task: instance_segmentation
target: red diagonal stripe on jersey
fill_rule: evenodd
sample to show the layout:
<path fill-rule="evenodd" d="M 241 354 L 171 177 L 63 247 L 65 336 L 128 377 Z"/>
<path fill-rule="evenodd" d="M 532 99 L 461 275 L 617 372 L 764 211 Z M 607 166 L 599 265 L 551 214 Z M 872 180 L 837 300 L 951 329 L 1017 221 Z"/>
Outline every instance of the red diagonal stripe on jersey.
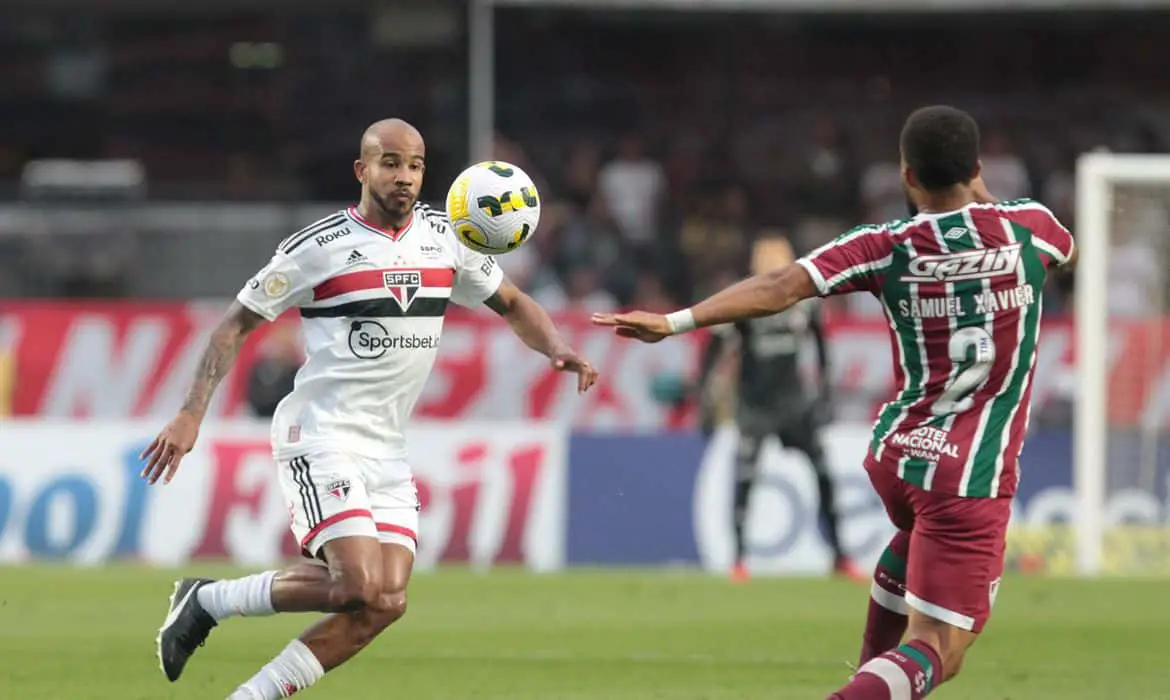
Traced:
<path fill-rule="evenodd" d="M 449 288 L 453 286 L 454 270 L 450 268 L 391 268 L 393 269 L 363 270 L 339 275 L 323 282 L 314 288 L 314 300 L 322 300 L 357 291 L 385 288 L 383 275 L 387 272 L 421 272 L 422 286 L 432 288 Z"/>

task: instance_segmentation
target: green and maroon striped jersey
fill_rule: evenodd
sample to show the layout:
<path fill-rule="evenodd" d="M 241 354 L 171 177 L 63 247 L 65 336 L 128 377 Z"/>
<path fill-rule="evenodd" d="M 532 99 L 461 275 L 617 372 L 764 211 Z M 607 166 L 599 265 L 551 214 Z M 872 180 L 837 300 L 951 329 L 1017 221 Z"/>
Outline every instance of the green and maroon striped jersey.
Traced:
<path fill-rule="evenodd" d="M 868 458 L 871 467 L 896 470 L 898 477 L 927 489 L 969 497 L 1006 497 L 1014 494 L 1019 480 L 1018 463 L 1030 413 L 1031 381 L 1034 369 L 1041 316 L 1041 294 L 1049 268 L 1069 261 L 1075 246 L 1071 234 L 1046 207 L 1029 199 L 991 204 L 972 204 L 952 213 L 920 214 L 910 219 L 854 229 L 797 261 L 809 272 L 821 296 L 866 291 L 880 299 L 889 320 L 898 394 L 879 411 Z"/>

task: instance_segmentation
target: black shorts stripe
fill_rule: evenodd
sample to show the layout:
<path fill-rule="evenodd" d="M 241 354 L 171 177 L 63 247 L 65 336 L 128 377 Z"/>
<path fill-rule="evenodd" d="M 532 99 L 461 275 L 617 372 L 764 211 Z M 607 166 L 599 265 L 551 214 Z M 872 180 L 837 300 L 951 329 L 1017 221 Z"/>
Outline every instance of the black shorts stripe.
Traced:
<path fill-rule="evenodd" d="M 363 317 L 367 318 L 440 317 L 444 316 L 449 298 L 415 298 L 405 311 L 394 298 L 382 298 L 350 302 L 328 307 L 304 307 L 299 310 L 303 318 L 314 318 Z"/>
<path fill-rule="evenodd" d="M 304 511 L 308 526 L 311 529 L 313 525 L 314 516 L 307 495 L 307 488 L 302 476 L 302 472 L 301 458 L 297 457 L 290 461 L 289 467 L 293 480 L 297 485 L 299 494 L 302 502 L 302 510 Z"/>
<path fill-rule="evenodd" d="M 281 252 L 288 254 L 316 235 L 321 233 L 328 229 L 342 225 L 346 220 L 345 216 L 339 213 L 325 218 L 293 234 L 284 240 L 278 247 Z"/>
<path fill-rule="evenodd" d="M 310 501 L 311 501 L 315 514 L 316 521 L 315 526 L 320 524 L 324 519 L 320 503 L 318 490 L 311 476 L 310 464 L 307 457 L 302 457 L 302 462 L 304 466 L 304 478 L 306 482 Z"/>
<path fill-rule="evenodd" d="M 302 509 L 306 516 L 307 520 L 311 521 L 312 519 L 305 491 L 305 486 L 300 476 L 300 458 L 295 458 L 289 461 L 288 468 L 293 481 L 296 485 L 302 502 Z"/>
<path fill-rule="evenodd" d="M 290 462 L 290 467 L 294 481 L 297 485 L 302 501 L 302 506 L 306 514 L 308 528 L 311 530 L 319 525 L 323 519 L 320 507 L 319 498 L 309 473 L 309 463 L 305 457 L 297 457 Z"/>

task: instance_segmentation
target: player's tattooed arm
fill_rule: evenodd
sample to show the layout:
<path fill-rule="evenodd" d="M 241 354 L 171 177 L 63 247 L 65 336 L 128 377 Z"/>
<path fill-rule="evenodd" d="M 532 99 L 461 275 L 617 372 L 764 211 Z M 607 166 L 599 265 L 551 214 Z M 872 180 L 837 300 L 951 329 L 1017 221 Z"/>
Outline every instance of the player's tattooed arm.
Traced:
<path fill-rule="evenodd" d="M 596 381 L 597 373 L 590 363 L 579 356 L 564 340 L 548 314 L 539 304 L 505 278 L 497 291 L 483 303 L 506 320 L 516 335 L 530 348 L 548 357 L 556 370 L 575 372 L 578 376 L 578 390 L 584 392 Z"/>
<path fill-rule="evenodd" d="M 140 459 L 145 462 L 141 476 L 153 485 L 161 479 L 167 484 L 173 479 L 184 456 L 191 451 L 197 439 L 201 422 L 206 412 L 215 389 L 228 372 L 247 336 L 264 321 L 263 317 L 244 307 L 238 302 L 234 302 L 213 333 L 201 358 L 195 376 L 183 405 L 178 414 L 141 453 Z"/>
<path fill-rule="evenodd" d="M 205 413 L 215 390 L 232 366 L 247 336 L 264 322 L 264 318 L 237 302 L 233 303 L 213 333 L 200 359 L 195 376 L 190 386 L 181 410 L 201 419 Z"/>

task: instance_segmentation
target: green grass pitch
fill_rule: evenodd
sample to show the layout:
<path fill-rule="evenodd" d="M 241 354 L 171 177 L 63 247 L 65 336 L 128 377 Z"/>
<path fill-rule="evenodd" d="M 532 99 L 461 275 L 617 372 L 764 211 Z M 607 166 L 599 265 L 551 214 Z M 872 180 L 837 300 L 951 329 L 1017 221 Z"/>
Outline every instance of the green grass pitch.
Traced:
<path fill-rule="evenodd" d="M 846 662 L 855 660 L 867 597 L 866 588 L 837 580 L 763 579 L 739 586 L 699 573 L 631 571 L 581 571 L 554 576 L 503 570 L 482 575 L 454 568 L 415 577 L 408 616 L 367 650 L 298 698 L 326 698 L 642 700 L 821 700 L 848 677 Z M 110 569 L 0 568 L 0 698 L 18 700 L 140 700 L 224 698 L 314 618 L 308 614 L 232 620 L 221 625 L 191 662 L 182 681 L 169 685 L 157 669 L 153 644 L 175 573 L 119 565 Z M 992 622 L 968 659 L 964 675 L 931 696 L 946 700 L 1082 700 L 1170 698 L 1170 665 L 1166 664 L 1170 626 L 1170 583 L 1163 580 L 1105 580 L 1093 582 L 1014 577 L 1004 582 Z M 215 568 L 201 570 L 217 576 L 232 572 Z"/>

